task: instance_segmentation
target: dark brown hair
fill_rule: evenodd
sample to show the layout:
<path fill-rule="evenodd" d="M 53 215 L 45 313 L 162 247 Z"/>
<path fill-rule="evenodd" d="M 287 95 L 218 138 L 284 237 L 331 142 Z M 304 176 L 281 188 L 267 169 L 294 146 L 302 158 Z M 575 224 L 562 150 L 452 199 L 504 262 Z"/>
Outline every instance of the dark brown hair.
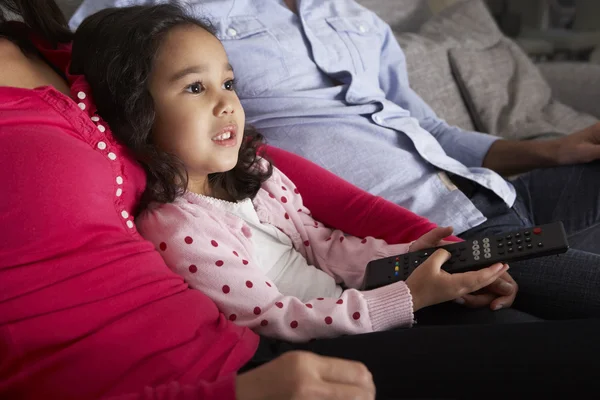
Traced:
<path fill-rule="evenodd" d="M 33 49 L 31 44 L 23 37 L 12 29 L 10 25 L 5 23 L 9 19 L 10 13 L 21 17 L 26 25 L 54 45 L 61 43 L 66 43 L 71 41 L 73 36 L 71 31 L 64 16 L 54 0 L 2 0 L 0 10 L 0 37 L 5 37 L 15 42 L 25 51 Z"/>
<path fill-rule="evenodd" d="M 92 90 L 99 115 L 108 123 L 116 138 L 126 145 L 144 167 L 147 173 L 147 187 L 142 199 L 142 207 L 151 201 L 170 202 L 186 191 L 188 175 L 182 162 L 174 155 L 164 152 L 152 142 L 151 131 L 155 118 L 154 103 L 148 88 L 149 79 L 156 54 L 167 32 L 175 27 L 188 25 L 200 27 L 212 33 L 210 25 L 188 14 L 181 6 L 174 4 L 163 4 L 154 6 L 139 6 L 105 9 L 85 19 L 75 33 L 72 53 L 71 74 L 84 74 Z M 263 182 L 269 178 L 272 172 L 271 165 L 266 169 L 256 168 L 258 160 L 257 154 L 264 142 L 262 135 L 247 127 L 242 140 L 237 164 L 231 171 L 209 174 L 209 184 L 214 191 L 225 191 L 232 199 L 239 200 L 255 196 Z"/>

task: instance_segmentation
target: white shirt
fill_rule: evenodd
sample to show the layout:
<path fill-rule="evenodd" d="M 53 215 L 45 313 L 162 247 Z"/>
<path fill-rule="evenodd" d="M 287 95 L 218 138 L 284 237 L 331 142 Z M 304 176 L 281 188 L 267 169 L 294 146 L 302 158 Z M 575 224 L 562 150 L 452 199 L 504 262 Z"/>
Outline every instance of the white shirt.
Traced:
<path fill-rule="evenodd" d="M 252 231 L 251 239 L 256 249 L 257 261 L 269 279 L 271 279 L 283 294 L 296 297 L 306 302 L 317 297 L 338 297 L 342 294 L 343 290 L 330 275 L 312 265 L 308 264 L 307 260 L 294 248 L 291 240 L 287 235 L 271 224 L 261 222 L 250 199 L 246 199 L 236 203 L 209 197 L 203 196 L 213 204 L 226 211 L 237 216 L 246 222 Z"/>

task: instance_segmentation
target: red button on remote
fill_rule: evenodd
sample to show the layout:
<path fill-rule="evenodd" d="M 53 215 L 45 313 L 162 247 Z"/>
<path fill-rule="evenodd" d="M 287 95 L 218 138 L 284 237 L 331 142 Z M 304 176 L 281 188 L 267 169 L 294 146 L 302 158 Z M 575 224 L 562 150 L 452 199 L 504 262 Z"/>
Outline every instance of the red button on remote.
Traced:
<path fill-rule="evenodd" d="M 533 231 L 534 234 L 538 235 L 542 233 L 542 229 L 538 227 L 539 228 L 534 228 Z"/>

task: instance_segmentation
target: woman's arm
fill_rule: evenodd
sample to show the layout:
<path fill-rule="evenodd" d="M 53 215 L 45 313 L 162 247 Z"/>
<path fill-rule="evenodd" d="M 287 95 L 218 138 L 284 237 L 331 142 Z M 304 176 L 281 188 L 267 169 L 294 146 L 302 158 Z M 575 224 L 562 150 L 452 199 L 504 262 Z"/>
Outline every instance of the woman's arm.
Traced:
<path fill-rule="evenodd" d="M 368 193 L 306 159 L 297 155 L 275 147 L 267 146 L 266 155 L 282 172 L 292 180 L 302 195 L 305 203 L 316 219 L 332 227 L 358 237 L 364 237 L 371 236 L 395 244 L 412 242 L 437 226 L 431 222 L 415 214 L 408 210 L 382 198 Z M 451 237 L 447 240 L 460 241 L 457 237 Z"/>

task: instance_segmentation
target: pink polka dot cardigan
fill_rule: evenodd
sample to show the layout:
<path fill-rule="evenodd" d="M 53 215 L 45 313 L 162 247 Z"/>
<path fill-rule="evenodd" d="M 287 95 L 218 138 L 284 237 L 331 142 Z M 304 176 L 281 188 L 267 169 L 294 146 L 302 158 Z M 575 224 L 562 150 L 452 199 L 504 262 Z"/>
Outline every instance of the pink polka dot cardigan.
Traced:
<path fill-rule="evenodd" d="M 203 292 L 213 300 L 229 320 L 252 329 L 262 335 L 295 342 L 376 331 L 411 326 L 413 319 L 412 297 L 404 281 L 370 291 L 359 291 L 366 265 L 370 260 L 407 252 L 409 244 L 388 244 L 383 240 L 368 237 L 362 238 L 344 235 L 342 231 L 332 229 L 313 219 L 310 212 L 303 204 L 302 197 L 293 183 L 278 169 L 274 168 L 273 176 L 263 184 L 253 202 L 261 223 L 272 224 L 290 237 L 294 247 L 307 261 L 335 278 L 336 282 L 347 288 L 338 299 L 321 297 L 306 301 L 281 293 L 257 263 L 250 229 L 242 219 L 227 212 L 214 203 L 193 193 L 187 193 L 170 204 L 155 204 L 141 214 L 136 221 L 139 232 L 155 246 L 171 269 L 182 276 L 190 286 Z M 298 285 L 310 285 L 310 282 L 298 282 Z"/>

